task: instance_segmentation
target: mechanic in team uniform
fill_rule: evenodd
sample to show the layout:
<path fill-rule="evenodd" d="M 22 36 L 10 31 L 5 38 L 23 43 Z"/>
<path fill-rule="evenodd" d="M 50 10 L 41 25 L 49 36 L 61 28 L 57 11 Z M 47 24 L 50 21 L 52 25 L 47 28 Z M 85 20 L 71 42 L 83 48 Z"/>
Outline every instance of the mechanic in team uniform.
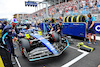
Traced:
<path fill-rule="evenodd" d="M 48 34 L 51 30 L 52 26 L 52 18 L 49 18 L 48 25 L 47 24 L 48 32 Z"/>
<path fill-rule="evenodd" d="M 15 35 L 13 35 L 12 31 L 14 28 L 16 33 L 21 35 L 22 36 L 24 36 L 20 33 L 19 33 L 18 28 L 17 30 L 16 26 L 18 22 L 15 18 L 11 21 L 11 23 L 5 26 L 2 32 L 2 42 L 3 44 L 2 45 L 7 48 L 7 49 L 11 56 L 11 52 L 13 56 L 16 57 L 15 52 L 14 54 L 14 49 L 12 39 L 17 40 L 17 36 L 16 38 Z"/>
<path fill-rule="evenodd" d="M 96 40 L 95 29 L 95 25 L 94 27 L 95 21 L 95 17 L 91 16 L 90 12 L 88 15 L 88 17 L 86 21 L 87 22 L 86 26 L 88 34 L 89 40 L 88 44 L 91 44 L 91 32 L 93 34 L 94 38 L 94 44 L 96 44 Z"/>
<path fill-rule="evenodd" d="M 48 29 L 48 31 L 49 33 L 52 27 L 52 23 L 50 22 L 49 22 L 47 27 Z"/>
<path fill-rule="evenodd" d="M 55 28 L 55 30 L 59 35 L 60 33 L 61 39 L 63 35 L 62 30 L 63 26 L 62 25 L 62 21 L 58 22 L 60 23 L 54 25 L 51 30 L 51 33 Z"/>
<path fill-rule="evenodd" d="M 56 19 L 55 24 L 59 23 L 59 19 Z"/>

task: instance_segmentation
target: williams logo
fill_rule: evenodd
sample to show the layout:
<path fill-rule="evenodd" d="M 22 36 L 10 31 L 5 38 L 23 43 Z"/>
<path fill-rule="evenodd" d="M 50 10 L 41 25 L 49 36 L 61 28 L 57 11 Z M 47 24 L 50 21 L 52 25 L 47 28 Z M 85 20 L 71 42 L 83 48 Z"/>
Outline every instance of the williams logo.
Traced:
<path fill-rule="evenodd" d="M 97 25 L 95 28 L 96 31 L 100 32 L 100 25 Z"/>

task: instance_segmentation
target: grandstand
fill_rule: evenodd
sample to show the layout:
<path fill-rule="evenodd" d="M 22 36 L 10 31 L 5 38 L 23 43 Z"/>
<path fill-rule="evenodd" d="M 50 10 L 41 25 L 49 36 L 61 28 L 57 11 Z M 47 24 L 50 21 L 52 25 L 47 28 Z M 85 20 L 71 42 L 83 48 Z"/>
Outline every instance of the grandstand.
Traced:
<path fill-rule="evenodd" d="M 85 15 L 89 13 L 96 14 L 93 16 L 96 16 L 98 18 L 100 15 L 99 16 L 100 10 L 100 0 L 60 0 L 60 2 L 57 0 L 55 2 L 55 4 L 53 4 L 51 3 L 55 1 L 54 0 L 48 1 L 50 0 L 43 0 L 46 1 L 51 4 L 48 8 L 48 13 L 49 17 L 57 18 L 62 17 L 69 15 Z M 31 18 L 32 16 L 33 19 L 37 17 L 39 18 L 37 19 L 41 19 L 46 18 L 46 9 L 45 8 L 38 11 L 31 14 L 29 14 L 31 15 L 27 17 Z"/>

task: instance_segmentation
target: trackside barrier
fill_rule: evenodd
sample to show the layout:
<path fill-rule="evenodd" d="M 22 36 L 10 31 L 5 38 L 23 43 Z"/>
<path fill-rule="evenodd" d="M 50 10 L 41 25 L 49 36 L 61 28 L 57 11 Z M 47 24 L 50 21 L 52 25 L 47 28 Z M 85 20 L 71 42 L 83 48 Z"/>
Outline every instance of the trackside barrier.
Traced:
<path fill-rule="evenodd" d="M 96 33 L 100 33 L 100 22 L 96 22 L 95 25 L 95 31 Z"/>
<path fill-rule="evenodd" d="M 63 34 L 71 35 L 73 36 L 84 37 L 85 39 L 85 33 L 86 25 L 83 21 L 83 23 L 81 22 L 79 23 L 63 23 L 63 30 L 62 28 Z"/>
<path fill-rule="evenodd" d="M 66 16 L 63 18 L 63 22 L 69 22 L 67 23 L 72 22 L 85 22 L 86 21 L 86 17 L 84 15 L 80 15 L 74 16 L 76 15 L 72 16 Z"/>
<path fill-rule="evenodd" d="M 85 32 L 86 24 L 84 23 L 63 23 L 63 30 L 62 28 L 63 34 L 71 35 L 74 36 L 85 37 Z M 41 23 L 40 26 L 41 30 L 44 30 L 43 25 L 43 23 Z M 45 23 L 45 27 L 48 32 L 48 27 L 47 29 L 48 23 Z M 52 26 L 54 25 L 53 23 Z"/>
<path fill-rule="evenodd" d="M 87 37 L 86 34 L 87 36 L 86 27 L 86 22 L 81 22 L 75 23 L 77 22 L 68 23 L 64 22 L 66 23 L 63 23 L 63 29 L 62 30 L 63 34 L 71 35 L 74 36 L 83 37 L 83 38 Z M 95 25 L 95 30 L 96 34 L 99 33 L 100 33 L 100 23 L 98 22 L 96 22 Z M 43 28 L 43 23 L 41 23 L 40 26 L 41 30 L 45 30 Z M 47 30 L 48 32 L 48 27 L 47 29 L 48 23 L 45 23 L 45 27 Z M 53 23 L 53 25 L 54 25 L 54 24 Z"/>

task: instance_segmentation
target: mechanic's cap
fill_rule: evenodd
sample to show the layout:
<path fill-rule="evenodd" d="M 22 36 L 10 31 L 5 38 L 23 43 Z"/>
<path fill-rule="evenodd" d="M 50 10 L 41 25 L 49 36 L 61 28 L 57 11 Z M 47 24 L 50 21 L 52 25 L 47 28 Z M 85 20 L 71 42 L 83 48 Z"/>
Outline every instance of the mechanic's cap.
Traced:
<path fill-rule="evenodd" d="M 12 22 L 17 24 L 18 22 L 16 18 L 13 18 L 10 23 L 12 23 Z"/>

